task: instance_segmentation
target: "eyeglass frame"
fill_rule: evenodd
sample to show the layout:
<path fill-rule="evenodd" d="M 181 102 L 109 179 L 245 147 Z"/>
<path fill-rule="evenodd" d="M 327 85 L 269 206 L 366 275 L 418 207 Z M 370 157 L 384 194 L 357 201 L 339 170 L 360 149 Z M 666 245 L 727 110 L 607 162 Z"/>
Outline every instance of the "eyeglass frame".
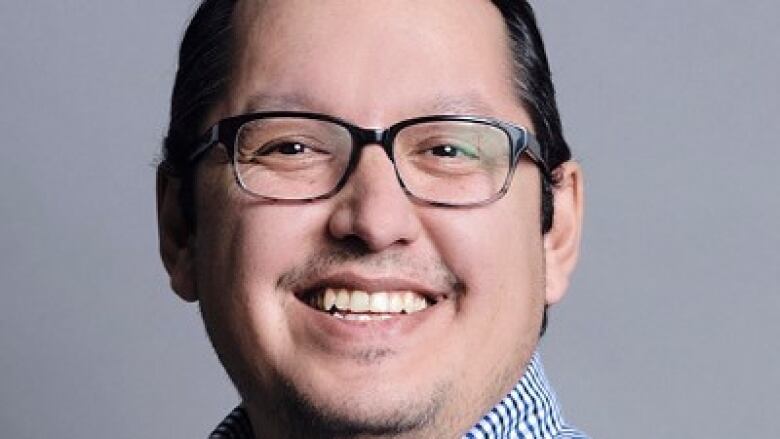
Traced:
<path fill-rule="evenodd" d="M 231 162 L 236 183 L 247 193 L 258 198 L 275 202 L 311 202 L 332 197 L 342 189 L 357 166 L 364 147 L 375 144 L 381 146 L 393 165 L 397 180 L 407 196 L 419 202 L 438 207 L 475 207 L 487 205 L 503 197 L 507 192 L 516 168 L 524 152 L 539 169 L 545 182 L 552 182 L 552 176 L 548 166 L 542 156 L 541 146 L 536 138 L 527 128 L 502 120 L 490 117 L 466 115 L 428 115 L 401 120 L 388 127 L 372 129 L 358 126 L 341 118 L 321 113 L 298 111 L 266 111 L 248 113 L 229 117 L 219 120 L 206 131 L 195 149 L 186 157 L 187 163 L 194 164 L 217 144 L 223 144 Z M 395 162 L 393 152 L 394 141 L 398 133 L 403 129 L 410 126 L 424 123 L 449 121 L 477 123 L 500 129 L 506 134 L 509 142 L 511 161 L 504 183 L 498 192 L 486 200 L 469 203 L 449 203 L 430 200 L 417 196 L 407 188 Z M 333 189 L 319 196 L 304 198 L 282 198 L 260 195 L 247 188 L 240 176 L 236 164 L 236 143 L 240 129 L 247 123 L 268 118 L 296 118 L 316 120 L 333 123 L 347 130 L 351 137 L 352 143 L 349 160 L 343 174 Z"/>

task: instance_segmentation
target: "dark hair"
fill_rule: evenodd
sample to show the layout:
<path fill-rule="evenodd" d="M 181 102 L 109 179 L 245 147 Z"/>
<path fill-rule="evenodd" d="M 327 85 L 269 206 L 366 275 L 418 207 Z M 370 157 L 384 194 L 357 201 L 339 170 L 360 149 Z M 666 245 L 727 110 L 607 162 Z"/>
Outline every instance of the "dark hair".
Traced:
<path fill-rule="evenodd" d="M 554 169 L 571 158 L 570 149 L 563 135 L 562 126 L 556 101 L 554 87 L 543 41 L 531 6 L 527 1 L 509 0 L 493 0 L 493 4 L 500 10 L 508 30 L 510 47 L 513 54 L 514 81 L 516 92 L 524 108 L 529 114 L 541 147 L 543 158 L 550 168 Z M 552 226 L 553 214 L 553 200 L 552 187 L 544 180 L 542 198 L 542 232 L 547 233 Z"/>
<path fill-rule="evenodd" d="M 179 195 L 180 203 L 185 220 L 194 228 L 194 168 L 188 165 L 187 157 L 189 153 L 197 144 L 209 113 L 225 94 L 229 85 L 232 66 L 234 34 L 232 17 L 237 0 L 203 0 L 187 26 L 181 44 L 171 100 L 170 123 L 162 146 L 162 159 L 157 171 L 180 178 L 181 184 Z"/>
<path fill-rule="evenodd" d="M 179 54 L 179 65 L 174 84 L 171 102 L 170 123 L 164 142 L 160 170 L 181 178 L 180 200 L 185 218 L 194 226 L 193 188 L 193 168 L 187 164 L 187 155 L 196 144 L 209 112 L 225 94 L 229 85 L 233 54 L 234 40 L 232 17 L 237 0 L 203 0 L 185 31 Z M 493 0 L 493 4 L 500 10 L 507 27 L 513 57 L 514 81 L 517 95 L 525 109 L 529 114 L 542 149 L 542 156 L 552 170 L 572 157 L 562 133 L 562 127 L 556 102 L 554 88 L 543 42 L 531 6 L 524 0 Z M 553 216 L 553 198 L 551 185 L 544 180 L 542 193 L 541 220 L 543 234 L 551 229 Z M 545 312 L 542 328 L 543 333 L 546 326 L 547 317 Z"/>

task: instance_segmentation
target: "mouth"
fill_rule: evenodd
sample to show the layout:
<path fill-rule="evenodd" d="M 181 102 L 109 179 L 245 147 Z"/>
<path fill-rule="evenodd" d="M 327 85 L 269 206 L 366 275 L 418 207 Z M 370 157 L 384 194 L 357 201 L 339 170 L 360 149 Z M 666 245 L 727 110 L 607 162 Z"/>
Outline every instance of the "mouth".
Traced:
<path fill-rule="evenodd" d="M 328 314 L 337 319 L 368 322 L 386 320 L 407 315 L 419 313 L 436 305 L 447 298 L 446 296 L 436 296 L 425 294 L 410 290 L 367 291 L 363 290 L 337 287 L 321 287 L 309 290 L 297 296 L 301 301 L 314 310 Z"/>

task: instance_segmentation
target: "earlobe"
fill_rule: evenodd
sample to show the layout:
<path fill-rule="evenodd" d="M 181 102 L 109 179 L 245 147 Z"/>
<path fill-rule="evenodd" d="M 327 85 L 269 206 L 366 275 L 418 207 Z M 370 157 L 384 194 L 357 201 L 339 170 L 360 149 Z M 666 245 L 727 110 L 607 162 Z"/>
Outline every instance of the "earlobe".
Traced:
<path fill-rule="evenodd" d="M 180 180 L 167 174 L 159 169 L 157 175 L 157 204 L 159 247 L 163 264 L 170 277 L 170 284 L 175 293 L 185 300 L 191 302 L 197 300 L 194 281 L 194 269 L 192 236 L 190 228 L 183 215 L 179 201 Z"/>
<path fill-rule="evenodd" d="M 554 201 L 554 212 L 552 229 L 544 236 L 544 247 L 546 266 L 546 303 L 550 305 L 556 303 L 562 299 L 568 287 L 570 277 L 576 265 L 579 253 L 583 211 L 583 185 L 581 168 L 578 164 L 570 161 L 562 164 L 555 171 L 558 183 L 553 187 Z"/>

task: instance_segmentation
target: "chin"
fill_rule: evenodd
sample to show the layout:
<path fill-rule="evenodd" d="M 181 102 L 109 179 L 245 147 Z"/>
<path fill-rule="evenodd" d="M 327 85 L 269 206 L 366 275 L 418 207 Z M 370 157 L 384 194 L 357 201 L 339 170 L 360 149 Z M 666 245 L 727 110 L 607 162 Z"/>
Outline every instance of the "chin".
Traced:
<path fill-rule="evenodd" d="M 407 435 L 411 437 L 421 437 L 422 432 L 436 430 L 434 425 L 452 387 L 444 383 L 402 383 L 386 380 L 378 383 L 375 377 L 371 380 L 361 379 L 350 382 L 316 379 L 324 377 L 309 373 L 300 372 L 303 377 L 291 375 L 287 369 L 288 376 L 278 372 L 268 385 L 261 385 L 261 376 L 232 377 L 239 388 L 245 403 L 252 411 L 277 423 L 284 418 L 290 431 L 286 436 L 302 438 L 380 436 Z"/>
<path fill-rule="evenodd" d="M 284 392 L 278 396 L 291 419 L 306 420 L 304 427 L 309 435 L 320 434 L 333 436 L 380 435 L 396 435 L 421 431 L 431 427 L 442 407 L 446 392 L 444 385 L 433 386 L 426 394 L 394 392 L 389 389 L 385 391 L 370 388 L 342 390 L 332 390 L 316 392 L 303 390 L 289 382 L 284 385 Z M 398 395 L 408 395 L 403 398 Z"/>

